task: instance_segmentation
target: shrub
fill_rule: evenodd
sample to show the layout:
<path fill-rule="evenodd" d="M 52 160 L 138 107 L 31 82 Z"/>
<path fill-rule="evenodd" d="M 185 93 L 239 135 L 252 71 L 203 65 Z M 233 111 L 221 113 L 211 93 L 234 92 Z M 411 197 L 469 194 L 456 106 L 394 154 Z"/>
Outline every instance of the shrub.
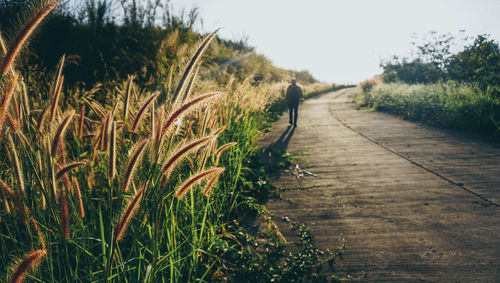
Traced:
<path fill-rule="evenodd" d="M 399 83 L 384 84 L 372 90 L 369 95 L 367 103 L 375 109 L 395 114 L 408 119 L 419 120 L 447 127 L 475 132 L 487 136 L 498 136 L 496 121 L 500 121 L 500 99 L 497 98 L 499 87 L 489 87 L 485 89 L 477 85 L 472 85 L 450 81 L 439 83 L 426 85 L 422 84 L 411 85 Z"/>

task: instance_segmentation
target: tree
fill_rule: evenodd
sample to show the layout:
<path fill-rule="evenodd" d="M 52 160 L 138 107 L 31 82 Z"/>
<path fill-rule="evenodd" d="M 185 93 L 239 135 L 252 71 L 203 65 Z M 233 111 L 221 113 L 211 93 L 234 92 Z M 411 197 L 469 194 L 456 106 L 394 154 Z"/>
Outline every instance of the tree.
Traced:
<path fill-rule="evenodd" d="M 500 49 L 498 43 L 493 40 L 488 39 L 488 35 L 479 35 L 472 44 L 468 46 L 462 51 L 451 57 L 447 66 L 449 77 L 454 80 L 468 82 L 475 82 L 484 87 L 488 85 L 500 85 Z"/>
<path fill-rule="evenodd" d="M 394 60 L 381 65 L 384 71 L 383 74 L 383 78 L 385 82 L 394 82 L 401 81 L 409 84 L 426 83 L 433 83 L 445 78 L 446 76 L 445 72 L 436 66 L 436 64 L 424 62 L 419 58 L 409 62 L 406 58 L 402 58 L 394 57 Z"/>

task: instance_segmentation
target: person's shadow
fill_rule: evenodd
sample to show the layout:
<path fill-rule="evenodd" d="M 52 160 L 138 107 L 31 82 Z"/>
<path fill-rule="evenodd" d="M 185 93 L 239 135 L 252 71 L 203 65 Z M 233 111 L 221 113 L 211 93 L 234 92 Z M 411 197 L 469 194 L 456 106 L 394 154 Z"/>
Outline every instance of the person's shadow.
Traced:
<path fill-rule="evenodd" d="M 262 161 L 265 165 L 266 169 L 269 172 L 272 179 L 276 179 L 280 177 L 282 171 L 290 166 L 288 158 L 288 154 L 286 152 L 290 141 L 295 131 L 295 127 L 288 126 L 277 140 L 271 144 L 263 151 L 262 156 Z"/>
<path fill-rule="evenodd" d="M 278 139 L 268 147 L 274 150 L 285 152 L 287 149 L 289 143 L 294 133 L 296 127 L 288 126 Z"/>

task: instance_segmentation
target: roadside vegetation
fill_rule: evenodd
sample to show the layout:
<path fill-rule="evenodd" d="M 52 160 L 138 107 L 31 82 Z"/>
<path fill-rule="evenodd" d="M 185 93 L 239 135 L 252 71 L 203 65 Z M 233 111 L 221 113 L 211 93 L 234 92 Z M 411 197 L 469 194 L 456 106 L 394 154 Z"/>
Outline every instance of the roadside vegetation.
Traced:
<path fill-rule="evenodd" d="M 87 1 L 80 9 L 69 8 L 55 0 L 45 1 L 1 1 L 0 95 L 0 281 L 20 282 L 26 279 L 36 282 L 195 282 L 219 281 L 242 282 L 288 282 L 302 279 L 327 280 L 321 273 L 324 262 L 332 262 L 335 254 L 326 254 L 316 249 L 308 227 L 296 224 L 300 240 L 295 248 L 290 248 L 262 204 L 272 191 L 265 166 L 260 161 L 260 150 L 253 144 L 258 136 L 280 112 L 274 105 L 282 100 L 289 78 L 296 76 L 308 94 L 332 87 L 315 81 L 307 72 L 294 72 L 274 67 L 268 59 L 256 53 L 244 43 L 218 39 L 216 31 L 207 35 L 199 35 L 191 29 L 197 19 L 196 10 L 180 15 L 173 15 L 169 7 L 158 6 L 157 2 L 122 1 L 124 18 L 118 21 L 112 17 L 108 1 Z M 164 13 L 163 24 L 156 23 L 154 13 Z M 256 226 L 252 220 L 262 214 L 265 221 Z M 13 18 L 21 19 L 16 27 Z"/>
<path fill-rule="evenodd" d="M 409 119 L 422 121 L 436 125 L 474 132 L 486 137 L 499 138 L 498 125 L 500 118 L 500 48 L 498 42 L 489 39 L 487 35 L 480 35 L 473 39 L 469 39 L 462 50 L 452 52 L 457 40 L 451 35 L 439 35 L 431 32 L 431 38 L 421 45 L 417 45 L 417 58 L 413 59 L 395 57 L 392 61 L 382 64 L 384 71 L 382 75 L 374 79 L 365 81 L 360 84 L 362 92 L 356 99 L 358 105 L 394 114 Z"/>

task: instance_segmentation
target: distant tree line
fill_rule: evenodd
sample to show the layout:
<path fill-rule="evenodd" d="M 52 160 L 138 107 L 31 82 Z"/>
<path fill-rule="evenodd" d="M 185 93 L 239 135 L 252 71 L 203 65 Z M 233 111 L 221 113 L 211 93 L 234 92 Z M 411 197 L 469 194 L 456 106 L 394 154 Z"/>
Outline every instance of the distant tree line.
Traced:
<path fill-rule="evenodd" d="M 482 88 L 485 88 L 492 85 L 496 86 L 500 85 L 500 48 L 498 42 L 490 39 L 488 35 L 479 35 L 473 39 L 471 43 L 465 45 L 462 51 L 454 52 L 451 51 L 455 43 L 455 37 L 448 35 L 438 35 L 435 33 L 430 33 L 433 37 L 425 43 L 420 45 L 414 44 L 417 48 L 417 54 L 416 58 L 412 60 L 395 56 L 391 61 L 381 64 L 383 71 L 383 78 L 385 82 L 402 82 L 410 84 L 424 83 L 424 84 L 450 80 L 461 82 L 476 84 Z"/>

